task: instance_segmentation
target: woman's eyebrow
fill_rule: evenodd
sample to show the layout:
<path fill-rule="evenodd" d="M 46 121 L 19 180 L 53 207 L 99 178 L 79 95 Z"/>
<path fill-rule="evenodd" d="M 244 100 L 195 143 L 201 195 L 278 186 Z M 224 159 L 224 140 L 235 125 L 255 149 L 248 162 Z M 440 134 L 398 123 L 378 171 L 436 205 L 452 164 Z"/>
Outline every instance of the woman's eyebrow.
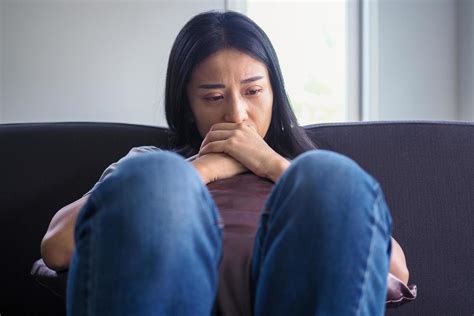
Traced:
<path fill-rule="evenodd" d="M 223 84 L 202 84 L 204 85 L 199 85 L 198 88 L 203 89 L 214 89 L 225 88 L 225 85 Z"/>
<path fill-rule="evenodd" d="M 217 83 L 213 83 L 211 84 L 207 84 L 199 85 L 198 88 L 203 89 L 218 89 L 225 88 L 225 85 L 223 84 Z M 244 84 L 256 81 L 264 78 L 264 76 L 254 76 L 240 81 L 241 84 Z"/>
<path fill-rule="evenodd" d="M 256 81 L 264 78 L 263 76 L 259 75 L 260 76 L 256 76 L 245 79 L 240 82 L 242 84 L 244 84 Z"/>

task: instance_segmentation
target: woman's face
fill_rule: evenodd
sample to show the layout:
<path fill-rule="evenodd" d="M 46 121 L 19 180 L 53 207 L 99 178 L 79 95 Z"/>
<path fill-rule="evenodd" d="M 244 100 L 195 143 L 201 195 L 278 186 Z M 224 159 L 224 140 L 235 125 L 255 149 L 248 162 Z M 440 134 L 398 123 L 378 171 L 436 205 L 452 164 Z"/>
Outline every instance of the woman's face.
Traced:
<path fill-rule="evenodd" d="M 217 123 L 247 123 L 254 126 L 258 133 L 262 138 L 266 135 L 271 120 L 273 101 L 273 94 L 266 66 L 256 59 L 235 49 L 225 48 L 211 55 L 195 67 L 191 76 L 191 80 L 187 86 L 187 93 L 191 108 L 200 134 L 204 138 L 212 126 Z"/>

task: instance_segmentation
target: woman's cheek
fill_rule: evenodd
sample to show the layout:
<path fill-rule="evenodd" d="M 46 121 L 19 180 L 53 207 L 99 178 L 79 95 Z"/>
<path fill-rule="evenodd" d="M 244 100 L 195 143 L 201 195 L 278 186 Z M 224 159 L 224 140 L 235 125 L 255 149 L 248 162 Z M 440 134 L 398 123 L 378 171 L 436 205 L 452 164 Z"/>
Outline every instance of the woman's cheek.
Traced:
<path fill-rule="evenodd" d="M 201 136 L 204 138 L 207 133 L 208 128 L 206 123 L 198 116 L 196 116 L 195 121 L 196 126 Z"/>
<path fill-rule="evenodd" d="M 213 122 L 212 121 L 204 120 L 201 125 L 201 128 L 199 129 L 203 138 L 207 135 L 211 128 L 213 124 Z"/>

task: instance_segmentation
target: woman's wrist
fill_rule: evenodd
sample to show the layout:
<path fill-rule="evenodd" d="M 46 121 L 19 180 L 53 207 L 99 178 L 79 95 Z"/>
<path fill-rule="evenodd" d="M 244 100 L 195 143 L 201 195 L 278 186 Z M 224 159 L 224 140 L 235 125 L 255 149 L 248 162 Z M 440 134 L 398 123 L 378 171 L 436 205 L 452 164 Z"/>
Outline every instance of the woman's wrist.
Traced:
<path fill-rule="evenodd" d="M 207 172 L 207 168 L 205 166 L 199 159 L 196 159 L 190 162 L 194 167 L 200 176 L 204 184 L 207 185 L 209 181 Z"/>
<path fill-rule="evenodd" d="M 272 167 L 267 177 L 275 183 L 277 182 L 280 177 L 286 170 L 290 165 L 289 161 L 283 157 L 277 154 L 275 162 L 271 165 Z"/>

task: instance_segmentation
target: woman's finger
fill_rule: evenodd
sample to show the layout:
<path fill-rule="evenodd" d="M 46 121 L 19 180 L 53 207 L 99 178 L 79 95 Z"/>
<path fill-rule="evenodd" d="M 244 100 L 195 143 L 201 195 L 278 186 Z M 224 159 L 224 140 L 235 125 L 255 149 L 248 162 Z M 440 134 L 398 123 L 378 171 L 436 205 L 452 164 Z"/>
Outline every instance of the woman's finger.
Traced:
<path fill-rule="evenodd" d="M 235 135 L 235 130 L 217 130 L 215 131 L 211 131 L 207 134 L 200 147 L 201 148 L 202 148 L 206 145 L 211 142 L 222 140 L 225 140 L 229 138 L 234 135 Z"/>
<path fill-rule="evenodd" d="M 211 127 L 210 131 L 225 130 L 234 130 L 239 129 L 243 127 L 248 127 L 253 129 L 256 130 L 256 126 L 252 123 L 248 122 L 243 122 L 241 123 L 217 123 L 211 126 Z"/>
<path fill-rule="evenodd" d="M 207 145 L 203 146 L 199 152 L 199 156 L 202 156 L 206 154 L 213 153 L 226 153 L 225 149 L 226 141 L 227 140 L 219 140 L 221 141 L 216 141 L 208 143 Z"/>
<path fill-rule="evenodd" d="M 225 130 L 230 130 L 237 129 L 239 124 L 240 123 L 217 123 L 213 125 L 212 125 L 210 129 L 210 131 Z"/>

